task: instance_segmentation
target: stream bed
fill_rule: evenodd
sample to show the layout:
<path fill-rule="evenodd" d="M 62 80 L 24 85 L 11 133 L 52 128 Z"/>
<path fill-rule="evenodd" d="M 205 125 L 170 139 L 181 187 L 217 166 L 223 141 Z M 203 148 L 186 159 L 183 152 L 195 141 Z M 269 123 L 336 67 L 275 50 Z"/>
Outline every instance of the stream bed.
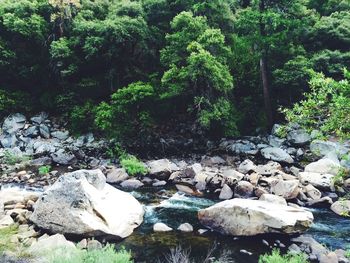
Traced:
<path fill-rule="evenodd" d="M 132 252 L 136 262 L 165 262 L 164 255 L 169 254 L 170 250 L 179 246 L 190 253 L 191 259 L 199 263 L 203 262 L 209 250 L 213 250 L 212 257 L 218 259 L 221 255 L 231 260 L 228 262 L 241 262 L 250 263 L 257 262 L 259 255 L 272 250 L 263 244 L 263 239 L 267 241 L 272 245 L 278 239 L 288 247 L 290 241 L 286 237 L 277 235 L 271 236 L 260 236 L 249 238 L 237 238 L 224 236 L 209 231 L 201 236 L 197 231 L 202 228 L 197 218 L 197 214 L 198 210 L 208 207 L 220 201 L 219 200 L 188 196 L 177 192 L 171 189 L 157 191 L 155 188 L 143 188 L 142 190 L 132 191 L 131 194 L 145 206 L 145 214 L 143 224 L 129 237 L 117 244 L 117 247 L 124 247 Z M 335 249 L 339 248 L 346 249 L 350 241 L 350 220 L 338 216 L 328 209 L 309 209 L 313 212 L 315 219 L 313 226 L 307 233 L 313 236 L 316 240 L 330 248 Z M 158 222 L 163 222 L 174 229 L 174 231 L 163 233 L 157 233 L 153 232 L 153 225 Z M 194 233 L 182 233 L 176 230 L 179 225 L 186 222 L 191 224 L 194 228 Z M 243 249 L 253 253 L 252 255 L 247 255 L 240 252 Z"/>

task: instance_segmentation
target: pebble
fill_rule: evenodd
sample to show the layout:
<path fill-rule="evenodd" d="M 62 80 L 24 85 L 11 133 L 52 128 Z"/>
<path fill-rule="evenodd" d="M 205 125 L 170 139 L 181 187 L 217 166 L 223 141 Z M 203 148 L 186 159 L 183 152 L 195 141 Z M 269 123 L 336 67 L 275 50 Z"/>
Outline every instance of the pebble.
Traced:
<path fill-rule="evenodd" d="M 241 249 L 240 252 L 242 254 L 244 254 L 250 256 L 254 253 L 248 251 L 244 249 Z"/>

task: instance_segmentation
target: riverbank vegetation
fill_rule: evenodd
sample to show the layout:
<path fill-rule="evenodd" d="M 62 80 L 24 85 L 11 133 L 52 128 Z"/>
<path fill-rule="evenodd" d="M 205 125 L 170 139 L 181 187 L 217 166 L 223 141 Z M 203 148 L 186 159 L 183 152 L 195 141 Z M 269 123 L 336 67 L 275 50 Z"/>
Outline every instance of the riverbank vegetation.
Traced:
<path fill-rule="evenodd" d="M 44 110 L 68 118 L 71 129 L 76 133 L 94 131 L 124 140 L 145 136 L 159 130 L 162 125 L 172 123 L 194 123 L 197 132 L 204 133 L 208 136 L 232 136 L 253 131 L 257 128 L 268 128 L 274 122 L 284 117 L 276 110 L 280 107 L 288 108 L 303 97 L 306 91 L 306 99 L 286 114 L 288 120 L 305 122 L 304 114 L 316 114 L 313 119 L 308 115 L 306 119 L 323 120 L 319 125 L 322 131 L 341 135 L 348 134 L 349 128 L 347 123 L 349 86 L 344 79 L 344 68 L 349 68 L 350 60 L 349 46 L 350 3 L 340 0 L 315 1 L 311 0 L 255 1 L 217 0 L 190 1 L 148 0 L 143 1 L 113 0 L 106 1 L 76 0 L 59 1 L 51 0 L 3 0 L 0 6 L 0 102 L 1 116 L 16 111 L 37 111 Z M 311 129 L 315 123 L 305 123 Z"/>

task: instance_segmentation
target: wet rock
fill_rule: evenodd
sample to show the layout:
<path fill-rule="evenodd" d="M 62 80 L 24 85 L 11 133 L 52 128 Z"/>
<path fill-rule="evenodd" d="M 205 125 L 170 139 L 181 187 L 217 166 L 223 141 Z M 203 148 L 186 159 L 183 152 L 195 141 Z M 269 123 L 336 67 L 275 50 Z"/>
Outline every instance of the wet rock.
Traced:
<path fill-rule="evenodd" d="M 153 225 L 153 231 L 156 232 L 168 232 L 173 230 L 172 228 L 163 223 L 157 223 Z"/>
<path fill-rule="evenodd" d="M 251 236 L 266 233 L 280 233 L 289 234 L 302 233 L 310 227 L 313 221 L 313 217 L 312 213 L 301 209 L 293 208 L 288 206 L 275 204 L 257 200 L 241 199 L 237 198 L 237 199 L 228 200 L 221 202 L 206 209 L 200 210 L 198 214 L 198 218 L 203 225 L 224 235 L 243 236 Z"/>
<path fill-rule="evenodd" d="M 34 211 L 30 219 L 37 227 L 47 230 L 53 233 L 58 233 L 88 236 L 111 235 L 117 237 L 124 238 L 130 235 L 134 229 L 142 223 L 144 211 L 142 206 L 133 196 L 128 193 L 123 192 L 107 184 L 105 177 L 100 170 L 79 170 L 62 176 L 50 187 L 45 191 L 35 205 Z"/>
<path fill-rule="evenodd" d="M 341 201 L 337 201 L 331 205 L 331 210 L 335 213 L 341 216 L 343 216 L 350 217 L 350 200 L 339 200 Z"/>
<path fill-rule="evenodd" d="M 182 224 L 176 229 L 182 232 L 193 232 L 193 226 L 191 224 L 187 223 L 184 223 Z"/>
<path fill-rule="evenodd" d="M 226 184 L 224 184 L 223 188 L 221 190 L 219 197 L 219 199 L 223 200 L 227 200 L 232 198 L 233 196 L 233 192 L 231 188 Z"/>
<path fill-rule="evenodd" d="M 132 189 L 137 189 L 145 185 L 140 181 L 136 179 L 129 179 L 124 181 L 120 184 L 123 188 Z"/>
<path fill-rule="evenodd" d="M 271 203 L 282 205 L 287 205 L 287 203 L 285 199 L 283 197 L 271 194 L 262 194 L 259 199 L 259 200 L 264 201 Z"/>
<path fill-rule="evenodd" d="M 270 189 L 273 194 L 280 196 L 287 200 L 290 200 L 296 198 L 298 195 L 300 190 L 299 187 L 299 181 L 297 180 L 291 180 L 285 181 L 279 180 L 274 182 L 273 182 Z"/>
<path fill-rule="evenodd" d="M 120 183 L 128 179 L 128 177 L 129 177 L 124 168 L 117 168 L 113 166 L 109 169 L 108 170 L 106 177 L 106 179 L 107 183 L 116 184 Z"/>
<path fill-rule="evenodd" d="M 324 174 L 328 174 L 337 175 L 341 167 L 338 161 L 336 161 L 326 158 L 325 158 L 309 164 L 305 167 L 305 172 L 317 173 Z"/>
<path fill-rule="evenodd" d="M 275 147 L 269 147 L 261 150 L 261 152 L 262 156 L 266 159 L 275 161 L 279 162 L 292 163 L 294 162 L 293 158 L 285 151 L 282 149 Z"/>
<path fill-rule="evenodd" d="M 317 188 L 318 189 L 329 190 L 333 188 L 333 181 L 334 175 L 329 174 L 325 174 L 306 172 L 300 172 L 299 175 L 299 179 L 301 183 L 305 185 L 310 184 Z"/>

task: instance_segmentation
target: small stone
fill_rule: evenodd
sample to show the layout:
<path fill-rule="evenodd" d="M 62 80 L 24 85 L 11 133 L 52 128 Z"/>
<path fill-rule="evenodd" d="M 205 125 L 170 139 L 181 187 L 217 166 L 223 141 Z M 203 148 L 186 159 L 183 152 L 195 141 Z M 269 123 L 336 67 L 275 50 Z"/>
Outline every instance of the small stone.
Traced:
<path fill-rule="evenodd" d="M 163 181 L 158 181 L 153 183 L 152 186 L 157 187 L 165 186 L 167 183 L 166 181 L 162 180 Z"/>
<path fill-rule="evenodd" d="M 153 230 L 155 232 L 168 232 L 173 230 L 172 228 L 163 223 L 156 223 L 155 225 L 154 223 Z"/>
<path fill-rule="evenodd" d="M 207 231 L 208 233 L 208 229 L 199 229 L 198 232 L 201 236 L 202 235 L 206 233 Z"/>
<path fill-rule="evenodd" d="M 267 241 L 263 239 L 262 242 L 265 246 L 269 247 L 270 246 L 268 242 L 269 241 Z"/>
<path fill-rule="evenodd" d="M 87 239 L 83 239 L 78 243 L 76 244 L 77 248 L 82 249 L 86 249 L 87 247 L 87 242 L 88 244 Z"/>
<path fill-rule="evenodd" d="M 240 253 L 243 254 L 250 256 L 254 254 L 253 253 L 248 251 L 244 249 L 242 249 L 241 248 Z"/>
<path fill-rule="evenodd" d="M 176 229 L 182 232 L 193 232 L 193 226 L 191 224 L 187 223 L 184 223 L 182 224 Z"/>
<path fill-rule="evenodd" d="M 90 250 L 97 250 L 102 249 L 103 246 L 102 245 L 99 241 L 92 239 L 94 240 L 89 240 L 87 244 L 87 249 Z"/>

